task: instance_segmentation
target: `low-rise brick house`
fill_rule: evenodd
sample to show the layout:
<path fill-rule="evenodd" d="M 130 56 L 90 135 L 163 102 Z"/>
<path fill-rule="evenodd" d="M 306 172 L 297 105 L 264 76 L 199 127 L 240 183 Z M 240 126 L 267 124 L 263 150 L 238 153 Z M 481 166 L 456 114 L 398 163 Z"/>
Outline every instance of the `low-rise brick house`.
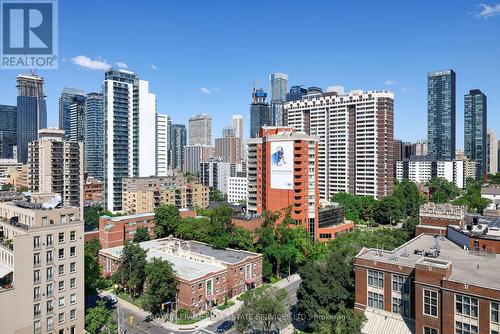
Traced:
<path fill-rule="evenodd" d="M 392 251 L 363 248 L 355 258 L 355 309 L 365 314 L 367 320 L 363 328 L 363 333 L 376 334 L 380 333 L 457 334 L 500 334 L 500 258 L 491 253 L 482 253 L 467 249 L 442 235 L 431 235 L 423 233 Z"/>
<path fill-rule="evenodd" d="M 223 303 L 226 297 L 231 298 L 247 290 L 260 286 L 262 282 L 262 255 L 246 251 L 230 249 L 216 249 L 207 244 L 195 241 L 189 241 L 169 237 L 140 243 L 141 247 L 147 251 L 147 260 L 158 258 L 169 261 L 177 274 L 179 283 L 178 285 L 177 304 L 179 308 L 190 310 L 194 315 L 207 310 L 216 305 Z M 118 269 L 121 254 L 123 246 L 99 250 L 99 260 L 104 270 L 104 274 L 109 276 Z"/>
<path fill-rule="evenodd" d="M 126 215 L 123 216 L 111 217 L 104 215 L 99 218 L 99 241 L 103 249 L 104 248 L 109 248 L 119 246 L 123 246 L 125 241 L 134 238 L 136 231 L 140 226 L 148 229 L 150 237 L 154 237 L 155 216 L 153 212 L 146 212 L 146 213 Z"/>

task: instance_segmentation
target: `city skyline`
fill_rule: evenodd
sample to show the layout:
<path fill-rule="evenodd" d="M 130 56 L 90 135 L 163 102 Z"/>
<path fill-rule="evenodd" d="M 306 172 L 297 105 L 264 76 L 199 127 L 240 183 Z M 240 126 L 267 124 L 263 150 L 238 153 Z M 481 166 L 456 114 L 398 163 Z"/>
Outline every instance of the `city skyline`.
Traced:
<path fill-rule="evenodd" d="M 80 4 L 81 10 L 75 11 L 72 3 L 60 4 L 60 57 L 59 70 L 38 72 L 44 77 L 48 116 L 48 126 L 58 126 L 58 99 L 64 87 L 82 88 L 86 93 L 100 91 L 104 71 L 108 65 L 127 67 L 149 82 L 157 96 L 159 113 L 171 115 L 173 123 L 186 124 L 189 117 L 203 111 L 213 117 L 213 133 L 219 133 L 233 114 L 242 114 L 249 125 L 249 109 L 251 89 L 254 82 L 259 79 L 259 86 L 268 91 L 268 75 L 280 71 L 289 75 L 289 87 L 295 85 L 327 87 L 342 84 L 347 92 L 352 89 L 375 90 L 388 89 L 395 92 L 395 137 L 408 141 L 426 138 L 426 76 L 428 72 L 452 68 L 457 74 L 457 148 L 463 148 L 463 97 L 470 89 L 479 89 L 489 96 L 489 128 L 500 134 L 500 100 L 500 95 L 495 88 L 495 79 L 500 73 L 494 61 L 500 53 L 495 34 L 500 24 L 500 16 L 480 16 L 482 8 L 478 4 L 470 3 L 456 4 L 451 8 L 446 4 L 399 4 L 377 8 L 376 4 L 345 4 L 345 10 L 357 11 L 356 21 L 361 27 L 350 31 L 347 37 L 337 33 L 346 19 L 329 4 L 325 3 L 324 15 L 329 15 L 330 30 L 311 18 L 304 19 L 305 31 L 294 31 L 293 38 L 287 37 L 282 41 L 271 41 L 279 44 L 280 53 L 270 52 L 266 55 L 238 43 L 234 49 L 242 48 L 247 55 L 241 55 L 239 51 L 221 48 L 221 43 L 250 39 L 256 33 L 273 33 L 275 28 L 263 24 L 265 17 L 249 20 L 252 15 L 239 16 L 238 11 L 246 12 L 255 10 L 245 4 L 220 3 L 193 7 L 189 18 L 179 15 L 180 8 L 175 4 L 163 4 L 157 12 L 167 17 L 161 24 L 185 25 L 188 29 L 180 41 L 176 35 L 172 43 L 180 53 L 170 52 L 165 57 L 161 52 L 170 51 L 170 44 L 154 43 L 156 35 L 149 33 L 150 37 L 134 42 L 134 49 L 146 47 L 148 53 L 160 55 L 147 60 L 126 45 L 115 45 L 117 41 L 104 15 L 94 14 L 95 24 L 91 27 L 78 23 L 90 17 L 78 14 L 92 7 L 92 2 Z M 336 51 L 335 44 L 365 36 L 364 29 L 369 26 L 373 35 L 395 39 L 394 46 L 387 44 L 383 58 L 358 52 L 355 45 L 346 53 Z M 305 44 L 326 38 L 325 34 L 333 31 L 330 38 L 335 41 L 334 45 L 316 47 L 315 52 L 291 52 L 296 45 L 295 41 L 312 29 L 317 32 Z M 5 89 L 0 93 L 0 104 L 15 105 L 15 81 L 18 71 L 5 71 L 0 82 Z M 159 15 L 146 8 L 130 11 L 130 4 L 116 6 L 112 2 L 99 5 L 104 13 L 110 7 L 122 15 Z M 417 30 L 422 15 L 410 15 L 409 12 L 423 14 L 438 12 L 443 17 L 439 22 L 432 20 L 426 28 Z M 489 47 L 472 51 L 464 49 L 462 41 L 472 35 L 478 43 L 487 42 Z M 301 4 L 292 2 L 279 13 L 293 21 Z M 145 32 L 159 31 L 155 19 L 141 27 Z M 112 41 L 109 46 L 103 42 L 85 43 L 94 33 L 99 33 L 102 41 Z M 93 45 L 85 49 L 68 42 L 75 34 L 81 37 L 81 45 Z M 390 16 L 392 24 L 381 26 L 370 21 Z M 363 48 L 385 44 L 375 38 L 365 41 Z M 206 53 L 211 48 L 218 48 L 217 57 Z M 423 57 L 429 47 L 433 49 L 433 57 Z M 194 39 L 198 41 L 196 48 L 185 43 Z M 393 27 L 404 22 L 396 36 Z M 230 25 L 237 22 L 237 29 L 225 29 Z M 207 35 L 196 36 L 204 30 Z M 280 5 L 276 3 L 267 5 L 273 7 Z M 245 139 L 250 134 L 246 128 Z M 417 122 L 405 122 L 410 118 Z M 263 40 L 263 46 L 270 42 Z"/>

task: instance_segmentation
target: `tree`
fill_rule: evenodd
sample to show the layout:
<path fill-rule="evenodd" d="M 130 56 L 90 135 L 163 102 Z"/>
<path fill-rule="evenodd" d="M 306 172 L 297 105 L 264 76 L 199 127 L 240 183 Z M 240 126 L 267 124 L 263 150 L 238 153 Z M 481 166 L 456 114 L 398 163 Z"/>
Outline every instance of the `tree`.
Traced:
<path fill-rule="evenodd" d="M 463 205 L 467 206 L 469 212 L 476 212 L 483 213 L 483 212 L 491 202 L 491 200 L 481 197 L 481 188 L 484 181 L 468 178 L 466 182 L 466 191 L 463 195 L 452 202 L 453 204 L 458 205 Z"/>
<path fill-rule="evenodd" d="M 252 233 L 245 229 L 240 227 L 235 227 L 231 233 L 231 236 L 229 242 L 229 247 L 232 248 L 244 250 L 252 250 L 253 248 L 253 238 Z"/>
<path fill-rule="evenodd" d="M 109 211 L 104 209 L 100 206 L 88 206 L 84 207 L 84 219 L 85 225 L 90 226 L 94 228 L 98 228 L 99 224 L 99 219 L 100 217 L 105 215 L 111 217 L 115 215 Z"/>
<path fill-rule="evenodd" d="M 175 233 L 177 227 L 180 221 L 179 212 L 178 208 L 172 205 L 163 205 L 155 208 L 155 232 L 158 237 L 165 237 Z"/>
<path fill-rule="evenodd" d="M 1 188 L 2 191 L 8 191 L 12 189 L 13 188 L 12 184 L 3 184 Z"/>
<path fill-rule="evenodd" d="M 403 206 L 399 199 L 393 196 L 387 196 L 380 201 L 377 205 L 374 214 L 374 219 L 376 223 L 383 224 L 389 224 L 397 221 L 403 218 L 404 214 L 403 213 Z"/>
<path fill-rule="evenodd" d="M 135 234 L 133 240 L 135 243 L 139 243 L 141 242 L 150 240 L 149 228 L 145 227 L 138 227 L 135 232 Z"/>
<path fill-rule="evenodd" d="M 85 328 L 88 333 L 93 334 L 115 334 L 118 332 L 118 328 L 116 322 L 113 317 L 113 311 L 106 309 L 104 301 L 99 301 L 95 307 L 88 309 L 85 318 Z"/>
<path fill-rule="evenodd" d="M 242 332 L 246 330 L 261 330 L 262 333 L 269 333 L 273 328 L 280 329 L 285 325 L 288 312 L 287 303 L 287 293 L 284 289 L 278 290 L 272 287 L 262 287 L 248 292 L 249 295 L 236 315 L 236 326 L 239 331 Z"/>
<path fill-rule="evenodd" d="M 431 201 L 437 203 L 445 203 L 455 198 L 460 195 L 460 191 L 456 185 L 452 182 L 447 181 L 445 178 L 439 177 L 435 177 L 437 178 L 433 178 L 426 183 L 426 186 L 429 188 L 430 198 Z"/>
<path fill-rule="evenodd" d="M 123 249 L 120 262 L 120 266 L 113 276 L 113 280 L 120 285 L 120 288 L 128 290 L 132 296 L 137 296 L 142 293 L 146 276 L 145 272 L 147 251 L 143 249 L 137 244 L 130 242 L 125 245 Z"/>
<path fill-rule="evenodd" d="M 101 276 L 101 268 L 97 259 L 90 254 L 85 252 L 84 258 L 85 272 L 85 292 L 88 294 L 95 294 L 97 289 L 100 285 L 102 277 Z"/>
<path fill-rule="evenodd" d="M 210 201 L 227 201 L 227 194 L 222 193 L 222 192 L 217 189 L 211 189 L 210 194 Z"/>
<path fill-rule="evenodd" d="M 22 192 L 27 192 L 29 190 L 27 186 L 18 186 L 17 189 L 17 191 Z"/>
<path fill-rule="evenodd" d="M 420 193 L 416 184 L 408 179 L 404 179 L 396 185 L 393 191 L 392 195 L 399 200 L 402 206 L 403 213 L 405 217 L 415 216 L 419 216 L 419 208 L 425 201 L 423 197 Z"/>
<path fill-rule="evenodd" d="M 162 310 L 162 304 L 168 301 L 175 299 L 177 288 L 177 276 L 170 263 L 157 258 L 153 258 L 152 261 L 147 264 L 145 269 L 146 271 L 145 292 L 142 306 L 146 310 L 151 312 L 154 316 L 161 314 Z"/>

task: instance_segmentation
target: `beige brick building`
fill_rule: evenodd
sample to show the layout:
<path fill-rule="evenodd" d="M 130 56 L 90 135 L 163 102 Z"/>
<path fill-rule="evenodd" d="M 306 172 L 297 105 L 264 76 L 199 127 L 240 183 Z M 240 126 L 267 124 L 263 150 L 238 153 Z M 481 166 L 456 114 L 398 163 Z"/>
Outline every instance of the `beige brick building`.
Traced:
<path fill-rule="evenodd" d="M 53 194 L 34 194 L 22 201 L 0 203 L 0 333 L 37 334 L 56 333 L 71 334 L 84 333 L 84 227 L 77 207 L 61 207 L 58 203 L 60 196 Z"/>
<path fill-rule="evenodd" d="M 204 186 L 195 179 L 190 179 L 186 178 L 181 175 L 174 176 L 154 177 L 123 178 L 122 208 L 124 213 L 136 213 L 153 212 L 155 207 L 162 205 L 173 205 L 179 208 L 197 207 L 206 208 L 209 203 L 209 188 Z"/>

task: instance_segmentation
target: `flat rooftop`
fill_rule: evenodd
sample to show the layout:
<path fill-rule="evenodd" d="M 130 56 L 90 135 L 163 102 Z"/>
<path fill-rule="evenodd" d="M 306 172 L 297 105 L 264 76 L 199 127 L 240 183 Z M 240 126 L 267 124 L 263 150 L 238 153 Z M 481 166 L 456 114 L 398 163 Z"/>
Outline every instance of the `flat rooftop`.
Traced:
<path fill-rule="evenodd" d="M 448 279 L 452 281 L 485 287 L 495 289 L 500 289 L 500 262 L 500 258 L 495 255 L 477 255 L 470 251 L 466 250 L 444 237 L 421 234 L 408 242 L 392 251 L 388 251 L 373 249 L 364 249 L 358 254 L 357 258 L 367 260 L 400 265 L 414 268 L 417 262 L 426 260 L 431 261 L 435 260 L 442 261 L 447 261 L 452 263 L 452 273 Z M 431 256 L 438 250 L 440 254 L 436 257 Z"/>
<path fill-rule="evenodd" d="M 228 249 L 216 249 L 206 244 L 200 242 L 194 241 L 190 241 L 190 248 L 191 252 L 192 252 L 212 257 L 216 260 L 224 263 L 233 264 L 238 263 L 248 258 L 258 256 L 259 254 L 240 250 Z M 188 245 L 185 240 L 181 245 L 182 248 L 186 250 L 188 249 Z"/>
<path fill-rule="evenodd" d="M 143 213 L 135 214 L 121 216 L 111 217 L 106 215 L 100 216 L 112 222 L 116 222 L 130 219 L 134 219 L 145 218 L 149 217 L 153 215 L 154 217 L 154 213 L 152 212 L 147 212 Z"/>
<path fill-rule="evenodd" d="M 189 281 L 202 277 L 209 274 L 225 270 L 226 268 L 221 265 L 191 260 L 170 254 L 156 248 L 160 246 L 160 244 L 154 240 L 140 243 L 141 248 L 147 250 L 146 260 L 150 261 L 154 258 L 165 260 L 171 263 L 172 267 L 179 277 Z M 124 246 L 119 246 L 117 247 L 109 248 L 101 250 L 99 253 L 108 254 L 117 258 L 120 258 L 123 251 Z"/>

